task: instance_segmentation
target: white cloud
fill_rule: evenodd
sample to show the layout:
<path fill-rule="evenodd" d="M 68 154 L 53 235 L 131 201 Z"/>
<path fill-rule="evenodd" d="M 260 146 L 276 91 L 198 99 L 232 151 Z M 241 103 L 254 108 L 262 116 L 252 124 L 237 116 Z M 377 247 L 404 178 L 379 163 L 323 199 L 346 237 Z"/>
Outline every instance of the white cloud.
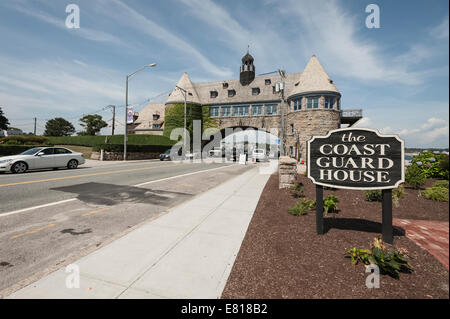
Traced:
<path fill-rule="evenodd" d="M 433 128 L 444 125 L 449 122 L 447 120 L 431 117 L 433 118 L 429 118 L 426 123 L 425 123 L 420 127 L 423 129 L 428 129 Z"/>
<path fill-rule="evenodd" d="M 178 50 L 180 56 L 188 55 L 191 61 L 199 63 L 203 70 L 216 76 L 221 77 L 230 77 L 232 73 L 230 69 L 219 67 L 213 63 L 193 45 L 178 35 L 171 32 L 167 29 L 141 14 L 120 0 L 111 0 L 104 2 L 108 10 L 102 10 L 102 13 L 116 20 L 117 23 L 124 24 L 128 27 L 135 29 L 151 37 L 159 40 L 169 46 Z M 111 8 L 111 4 L 115 4 L 116 8 Z"/>
<path fill-rule="evenodd" d="M 302 33 L 296 38 L 291 39 L 292 45 L 297 44 L 304 51 L 308 50 L 310 54 L 315 53 L 321 61 L 326 61 L 326 68 L 343 76 L 366 81 L 377 81 L 392 82 L 410 85 L 416 85 L 422 83 L 429 76 L 436 73 L 408 71 L 413 61 L 397 59 L 393 57 L 386 56 L 381 45 L 374 42 L 370 42 L 361 36 L 364 22 L 343 9 L 338 1 L 305 1 L 291 0 L 280 10 L 288 19 L 293 20 L 302 25 Z M 429 57 L 429 52 L 418 46 L 412 52 L 408 52 L 409 56 L 415 55 L 416 59 L 424 56 Z"/>
<path fill-rule="evenodd" d="M 68 29 L 65 25 L 65 19 L 61 18 L 57 18 L 41 10 L 34 8 L 29 8 L 31 7 L 30 3 L 26 2 L 22 2 L 22 5 L 16 4 L 12 4 L 12 8 L 24 14 L 35 18 L 43 22 L 50 24 L 73 34 L 92 41 L 107 42 L 114 44 L 125 45 L 122 40 L 115 36 L 111 34 L 102 31 L 96 30 L 89 28 L 83 26 L 78 29 Z"/>
<path fill-rule="evenodd" d="M 288 66 L 295 67 L 295 73 L 306 62 L 290 52 L 290 44 L 281 33 L 283 30 L 275 28 L 273 21 L 269 20 L 272 16 L 267 17 L 260 12 L 253 14 L 240 15 L 245 17 L 246 26 L 239 22 L 236 16 L 221 6 L 211 0 L 180 0 L 188 9 L 188 13 L 217 31 L 217 39 L 227 45 L 227 47 L 240 54 L 244 54 L 245 50 L 250 46 L 250 51 L 257 61 L 257 66 L 260 70 L 271 71 L 276 68 Z M 271 5 L 274 3 L 267 3 L 264 5 Z"/>
<path fill-rule="evenodd" d="M 395 127 L 387 126 L 380 128 L 370 117 L 363 117 L 354 127 L 377 129 L 381 134 L 396 134 L 405 140 L 407 146 L 418 147 L 430 147 L 434 146 L 441 147 L 448 147 L 449 131 L 449 124 L 448 120 L 433 117 L 429 118 L 423 123 L 414 127 L 401 127 L 400 125 Z"/>
<path fill-rule="evenodd" d="M 449 38 L 449 18 L 447 15 L 440 24 L 435 27 L 431 29 L 430 34 L 434 37 L 440 40 Z"/>
<path fill-rule="evenodd" d="M 406 145 L 409 146 L 428 147 L 435 146 L 444 146 L 448 147 L 449 133 L 449 127 L 448 120 L 433 118 L 429 118 L 426 122 L 419 126 L 414 128 L 409 127 L 407 128 L 398 128 L 386 127 L 380 130 L 382 133 L 389 134 L 397 134 L 406 141 Z"/>

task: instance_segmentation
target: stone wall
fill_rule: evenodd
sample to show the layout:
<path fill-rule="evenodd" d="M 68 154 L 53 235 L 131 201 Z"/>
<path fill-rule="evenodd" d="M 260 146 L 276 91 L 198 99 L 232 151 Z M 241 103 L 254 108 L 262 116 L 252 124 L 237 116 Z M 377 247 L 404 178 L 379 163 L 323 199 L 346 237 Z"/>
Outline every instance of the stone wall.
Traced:
<path fill-rule="evenodd" d="M 313 110 L 305 110 L 293 111 L 287 114 L 286 129 L 287 132 L 286 137 L 286 151 L 289 155 L 289 146 L 297 147 L 297 141 L 302 160 L 306 160 L 307 150 L 307 142 L 313 135 L 325 135 L 328 131 L 340 128 L 340 112 L 337 110 L 315 109 Z M 294 124 L 294 134 L 290 134 L 290 124 Z"/>
<path fill-rule="evenodd" d="M 158 159 L 160 154 L 161 153 L 149 152 L 127 152 L 127 160 L 132 160 L 153 159 Z M 123 160 L 123 152 L 104 152 L 103 155 L 103 160 L 106 161 Z M 91 159 L 96 160 L 100 160 L 101 154 L 100 152 L 92 152 L 91 157 Z"/>
<path fill-rule="evenodd" d="M 297 176 L 297 161 L 294 159 L 287 156 L 281 156 L 279 159 L 279 187 L 280 189 L 285 188 L 289 188 L 294 187 Z"/>

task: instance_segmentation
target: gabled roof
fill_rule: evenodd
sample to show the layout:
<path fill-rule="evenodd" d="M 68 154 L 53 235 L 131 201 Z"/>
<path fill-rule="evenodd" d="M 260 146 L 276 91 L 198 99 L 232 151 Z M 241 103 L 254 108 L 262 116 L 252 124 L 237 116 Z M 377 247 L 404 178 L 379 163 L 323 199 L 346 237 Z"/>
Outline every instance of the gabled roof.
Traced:
<path fill-rule="evenodd" d="M 135 129 L 151 129 L 153 124 L 163 124 L 165 115 L 165 103 L 150 103 L 143 108 L 139 113 L 138 117 L 134 123 L 136 125 Z M 160 115 L 159 120 L 153 120 L 153 115 L 156 114 Z"/>
<path fill-rule="evenodd" d="M 339 91 L 333 83 L 323 67 L 315 55 L 313 55 L 306 66 L 299 79 L 298 83 L 290 93 L 290 95 L 302 94 L 312 92 L 333 92 L 340 93 Z"/>
<path fill-rule="evenodd" d="M 191 93 L 186 95 L 187 102 L 198 103 L 200 103 L 197 93 L 189 77 L 185 71 L 176 85 L 177 86 Z M 184 103 L 184 94 L 181 90 L 176 87 L 175 87 L 173 91 L 171 93 L 166 103 L 170 104 L 171 103 Z"/>
<path fill-rule="evenodd" d="M 281 81 L 281 77 L 278 75 L 257 76 L 248 86 L 242 86 L 239 79 L 226 80 L 213 82 L 207 82 L 194 84 L 197 93 L 201 104 L 206 105 L 237 103 L 259 103 L 269 101 L 280 101 L 280 93 L 273 93 L 273 87 L 276 83 Z M 285 97 L 289 96 L 301 73 L 294 73 L 290 74 L 286 74 L 285 85 Z M 233 90 L 237 93 L 230 98 L 228 95 L 228 90 Z M 252 88 L 259 88 L 259 94 L 253 95 Z M 217 97 L 211 98 L 210 91 L 214 91 L 218 93 Z M 229 85 L 225 89 L 223 85 L 225 83 Z M 266 80 L 270 80 L 270 84 L 266 84 Z"/>

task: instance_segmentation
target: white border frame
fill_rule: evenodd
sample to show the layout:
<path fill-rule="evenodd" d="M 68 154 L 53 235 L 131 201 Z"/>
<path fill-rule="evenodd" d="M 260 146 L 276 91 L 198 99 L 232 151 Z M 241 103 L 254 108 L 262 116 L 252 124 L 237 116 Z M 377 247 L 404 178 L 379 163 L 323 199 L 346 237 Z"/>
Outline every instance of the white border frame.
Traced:
<path fill-rule="evenodd" d="M 401 184 L 405 182 L 405 174 L 404 145 L 404 141 L 397 136 L 399 135 L 384 135 L 380 134 L 378 130 L 376 130 L 365 128 L 342 128 L 329 131 L 326 136 L 314 136 L 307 141 L 308 150 L 307 148 L 307 170 L 308 174 L 307 177 L 312 180 L 314 184 L 328 187 L 343 189 L 364 190 L 392 189 L 395 189 Z M 353 187 L 336 185 L 316 182 L 314 178 L 310 176 L 310 162 L 310 148 L 311 150 L 310 144 L 316 139 L 322 139 L 330 137 L 333 133 L 337 132 L 348 131 L 356 131 L 354 130 L 364 131 L 368 131 L 376 133 L 378 137 L 392 137 L 397 139 L 401 144 L 401 156 L 402 160 L 401 169 L 401 180 L 397 181 L 395 185 L 383 187 Z"/>

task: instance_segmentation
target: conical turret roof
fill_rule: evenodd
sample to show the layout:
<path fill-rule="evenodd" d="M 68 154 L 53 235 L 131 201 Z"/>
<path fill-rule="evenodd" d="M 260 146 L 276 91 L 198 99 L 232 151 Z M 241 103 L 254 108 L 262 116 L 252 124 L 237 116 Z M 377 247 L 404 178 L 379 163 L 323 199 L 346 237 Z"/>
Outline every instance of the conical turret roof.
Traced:
<path fill-rule="evenodd" d="M 291 95 L 301 94 L 313 92 L 333 92 L 340 93 L 339 91 L 333 83 L 323 67 L 320 63 L 317 57 L 313 55 L 307 64 L 304 70 L 299 77 L 299 81 L 293 89 Z"/>
<path fill-rule="evenodd" d="M 184 72 L 177 84 L 176 86 L 177 86 L 187 91 L 188 91 L 188 93 L 186 97 L 187 102 L 198 103 L 200 103 L 198 96 L 193 84 L 190 79 L 186 72 Z M 166 103 L 184 103 L 184 92 L 183 92 L 175 87 L 173 91 L 171 93 Z"/>
<path fill-rule="evenodd" d="M 254 60 L 253 56 L 248 52 L 247 51 L 246 56 L 245 54 L 242 58 L 242 63 L 246 63 L 244 62 L 249 61 L 253 62 Z"/>

